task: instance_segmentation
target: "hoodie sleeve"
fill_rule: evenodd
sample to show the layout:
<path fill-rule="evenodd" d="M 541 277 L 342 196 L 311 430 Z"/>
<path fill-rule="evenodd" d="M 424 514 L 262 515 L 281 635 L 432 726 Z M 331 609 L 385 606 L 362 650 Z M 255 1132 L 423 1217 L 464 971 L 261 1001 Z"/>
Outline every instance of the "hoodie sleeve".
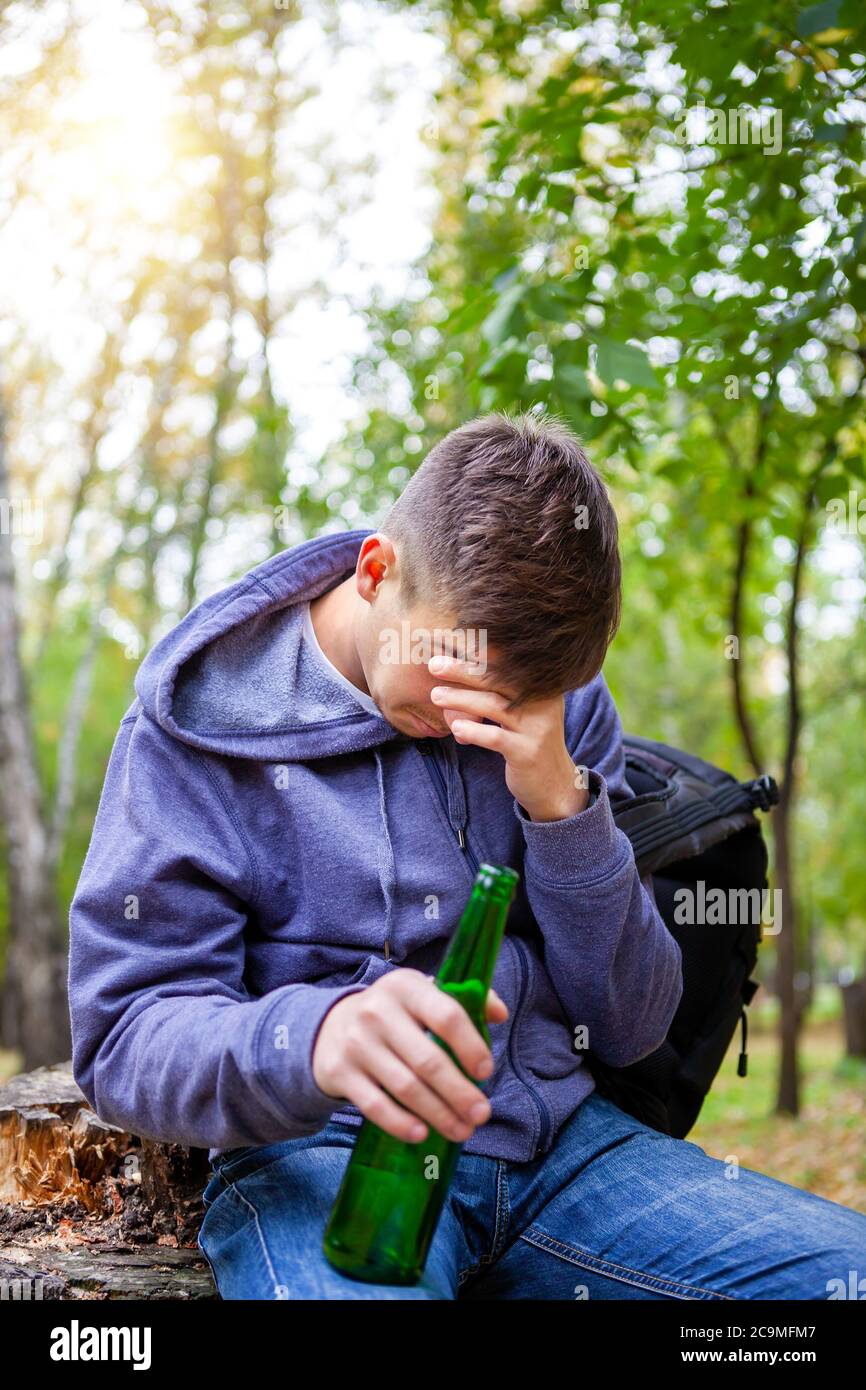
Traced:
<path fill-rule="evenodd" d="M 69 988 L 75 1080 L 101 1118 L 138 1135 L 203 1148 L 223 1149 L 289 1138 L 319 1131 L 341 1101 L 320 1091 L 312 1075 L 312 1053 L 320 1024 L 332 1004 L 365 985 L 329 987 L 291 982 L 255 999 L 246 989 L 244 931 L 258 888 L 255 862 L 230 805 L 224 802 L 206 756 L 173 739 L 142 713 L 122 721 L 112 752 L 88 852 L 71 906 Z"/>
<path fill-rule="evenodd" d="M 529 902 L 543 937 L 545 964 L 570 1026 L 588 1028 L 588 1047 L 609 1065 L 626 1066 L 650 1054 L 665 1040 L 683 991 L 681 951 L 656 907 L 650 875 L 640 878 L 629 838 L 615 825 L 609 800 L 631 795 L 625 776 L 625 762 L 620 719 L 602 674 L 583 690 L 566 695 L 565 741 L 575 764 L 588 768 L 591 805 L 571 818 L 548 822 L 532 822 L 515 798 L 513 806 L 525 839 L 524 876 Z"/>

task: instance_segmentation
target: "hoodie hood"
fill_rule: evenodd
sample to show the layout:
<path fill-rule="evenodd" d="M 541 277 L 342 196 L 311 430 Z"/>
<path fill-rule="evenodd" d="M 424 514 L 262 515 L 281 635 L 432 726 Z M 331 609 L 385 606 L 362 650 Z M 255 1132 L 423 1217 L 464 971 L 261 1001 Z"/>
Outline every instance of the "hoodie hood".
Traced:
<path fill-rule="evenodd" d="M 196 748 L 228 756 L 280 762 L 303 761 L 366 749 L 406 735 L 359 705 L 318 667 L 302 639 L 302 606 L 353 574 L 362 540 L 371 533 L 370 528 L 317 537 L 270 558 L 234 584 L 201 602 L 151 650 L 136 675 L 135 688 L 146 715 L 173 737 Z"/>
<path fill-rule="evenodd" d="M 203 601 L 154 647 L 139 669 L 135 685 L 146 715 L 175 739 L 211 753 L 283 764 L 372 750 L 375 763 L 377 804 L 383 831 L 377 849 L 377 870 L 385 907 L 385 949 L 388 956 L 397 873 L 386 803 L 386 773 L 380 745 L 413 741 L 382 717 L 370 713 L 322 669 L 303 639 L 303 605 L 354 573 L 360 545 L 370 528 L 314 538 L 264 562 L 235 584 Z M 462 845 L 467 818 L 466 796 L 454 739 L 442 738 L 447 815 L 456 838 Z"/>

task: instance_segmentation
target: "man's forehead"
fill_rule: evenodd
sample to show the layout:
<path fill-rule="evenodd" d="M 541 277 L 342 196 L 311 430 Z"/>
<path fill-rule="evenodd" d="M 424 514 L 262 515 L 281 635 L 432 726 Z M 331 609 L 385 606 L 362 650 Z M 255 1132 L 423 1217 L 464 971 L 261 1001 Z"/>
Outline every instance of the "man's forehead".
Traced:
<path fill-rule="evenodd" d="M 507 665 L 500 651 L 489 639 L 485 628 L 459 627 L 457 614 L 418 604 L 408 616 L 412 642 L 420 642 L 430 654 L 455 658 L 483 668 L 477 678 L 481 684 L 491 686 L 510 699 L 516 698 L 519 692 L 507 679 Z M 440 676 L 441 683 L 460 682 L 460 674 L 456 671 Z"/>
<path fill-rule="evenodd" d="M 409 620 L 413 638 L 425 638 L 433 653 L 475 660 L 485 657 L 491 663 L 497 659 L 497 652 L 488 639 L 487 629 L 480 627 L 460 626 L 454 614 L 441 614 L 436 611 L 414 610 Z"/>

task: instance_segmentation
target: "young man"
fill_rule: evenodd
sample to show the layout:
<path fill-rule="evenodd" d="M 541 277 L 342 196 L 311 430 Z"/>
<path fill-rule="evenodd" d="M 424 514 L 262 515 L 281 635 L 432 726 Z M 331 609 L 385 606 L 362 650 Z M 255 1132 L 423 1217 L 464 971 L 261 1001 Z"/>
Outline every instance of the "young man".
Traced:
<path fill-rule="evenodd" d="M 379 529 L 324 535 L 277 556 L 197 607 L 150 654 L 137 676 L 137 699 L 121 724 L 72 912 L 70 986 L 76 1080 L 101 1116 L 138 1134 L 209 1148 L 213 1167 L 200 1239 L 223 1298 L 827 1298 L 828 1282 L 866 1264 L 866 1217 L 743 1168 L 737 1180 L 693 1143 L 662 1137 L 599 1096 L 576 1041 L 581 1028 L 602 1060 L 620 1066 L 646 1056 L 664 1041 L 682 993 L 681 955 L 611 813 L 611 800 L 627 795 L 620 723 L 600 669 L 621 612 L 616 519 L 603 485 L 574 437 L 556 420 L 492 415 L 462 426 L 431 451 Z M 421 1284 L 411 1289 L 364 1285 L 332 1270 L 320 1250 L 324 1228 L 363 1115 L 411 1142 L 435 1129 L 465 1144 Z M 489 998 L 490 1052 L 462 1009 L 430 983 L 482 860 L 514 867 L 521 877 Z M 427 1035 L 445 1039 L 484 1092 Z M 430 659 L 439 644 L 449 649 L 440 670 Z"/>

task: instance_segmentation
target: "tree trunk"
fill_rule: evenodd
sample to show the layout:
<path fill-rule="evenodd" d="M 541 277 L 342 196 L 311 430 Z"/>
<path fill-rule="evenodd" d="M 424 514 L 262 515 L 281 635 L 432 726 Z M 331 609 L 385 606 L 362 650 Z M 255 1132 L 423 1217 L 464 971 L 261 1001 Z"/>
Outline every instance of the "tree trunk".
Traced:
<path fill-rule="evenodd" d="M 816 484 L 822 470 L 834 455 L 832 449 L 812 475 L 804 499 L 791 580 L 791 594 L 787 615 L 785 649 L 788 687 L 786 730 L 783 771 L 779 786 L 779 801 L 773 815 L 776 883 L 782 894 L 782 929 L 777 939 L 777 980 L 780 1005 L 780 1059 L 776 1113 L 798 1115 L 800 1086 L 798 1055 L 798 1039 L 803 1010 L 796 988 L 798 957 L 797 921 L 791 840 L 794 804 L 797 780 L 797 762 L 803 721 L 800 694 L 799 645 L 800 630 L 797 610 L 801 597 L 805 559 L 808 550 Z"/>
<path fill-rule="evenodd" d="M 49 853 L 30 714 L 29 694 L 21 661 L 13 549 L 14 520 L 10 514 L 8 525 L 0 524 L 0 802 L 6 834 L 9 917 L 5 976 L 0 1014 L 0 1028 L 5 1046 L 20 1050 L 26 1068 L 53 1062 L 70 1054 L 69 1018 L 66 991 L 66 952 Z M 0 500 L 10 499 L 10 484 L 5 449 L 5 420 L 0 402 Z"/>
<path fill-rule="evenodd" d="M 866 975 L 840 987 L 842 995 L 845 1032 L 846 1055 L 850 1057 L 866 1057 Z"/>
<path fill-rule="evenodd" d="M 775 853 L 775 884 L 781 892 L 782 912 L 782 926 L 777 939 L 777 989 L 780 1005 L 780 1050 L 776 1112 L 794 1115 L 799 1113 L 800 1080 L 798 1054 L 798 1029 L 799 1017 L 795 989 L 796 959 L 796 920 L 790 850 L 790 803 L 789 786 L 780 787 L 780 800 L 772 815 Z"/>

